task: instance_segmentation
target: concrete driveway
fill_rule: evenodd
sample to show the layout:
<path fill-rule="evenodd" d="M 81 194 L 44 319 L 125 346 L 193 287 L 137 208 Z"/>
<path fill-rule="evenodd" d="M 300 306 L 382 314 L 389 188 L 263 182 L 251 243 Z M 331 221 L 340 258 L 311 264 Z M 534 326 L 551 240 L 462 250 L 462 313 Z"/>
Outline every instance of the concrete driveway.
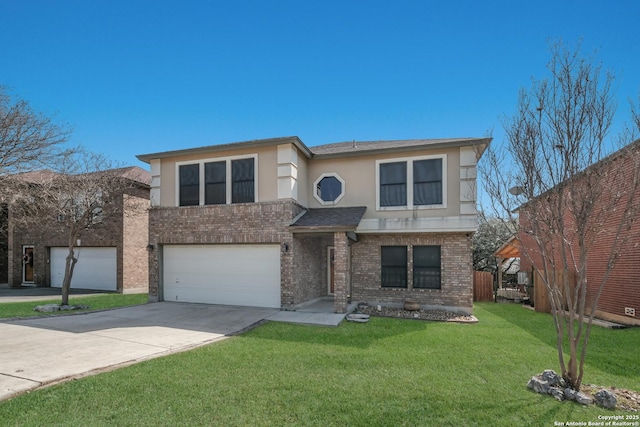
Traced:
<path fill-rule="evenodd" d="M 278 309 L 221 306 L 198 304 L 160 302 L 93 313 L 66 316 L 4 321 L 0 321 L 0 400 L 41 386 L 103 371 L 207 344 L 238 333 L 277 313 Z"/>

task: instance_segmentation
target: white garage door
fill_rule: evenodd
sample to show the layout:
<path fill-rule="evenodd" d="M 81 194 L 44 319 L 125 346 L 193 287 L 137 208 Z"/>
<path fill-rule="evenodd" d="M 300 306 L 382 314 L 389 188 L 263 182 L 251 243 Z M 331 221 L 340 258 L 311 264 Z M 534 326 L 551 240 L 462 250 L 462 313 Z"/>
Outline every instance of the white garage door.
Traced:
<path fill-rule="evenodd" d="M 163 247 L 163 296 L 165 301 L 171 301 L 263 307 L 280 308 L 280 245 L 171 245 Z"/>
<path fill-rule="evenodd" d="M 75 249 L 78 259 L 78 261 L 75 266 L 70 288 L 81 289 L 90 289 L 112 291 L 117 291 L 117 265 L 116 248 L 112 247 L 81 247 Z M 61 287 L 64 276 L 66 258 L 68 254 L 68 248 L 64 247 L 53 247 L 50 251 L 51 279 L 51 287 Z"/>

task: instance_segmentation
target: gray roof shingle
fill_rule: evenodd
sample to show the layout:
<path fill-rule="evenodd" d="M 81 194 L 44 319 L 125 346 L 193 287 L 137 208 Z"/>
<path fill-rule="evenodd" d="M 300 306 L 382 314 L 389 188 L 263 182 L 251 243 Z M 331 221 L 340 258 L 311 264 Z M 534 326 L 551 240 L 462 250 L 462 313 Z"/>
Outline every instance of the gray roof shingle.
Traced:
<path fill-rule="evenodd" d="M 450 138 L 448 139 L 423 139 L 401 140 L 375 141 L 352 141 L 315 146 L 310 148 L 314 156 L 325 157 L 355 155 L 374 152 L 387 151 L 406 151 L 421 148 L 435 148 L 441 146 L 448 146 L 450 147 L 489 144 L 490 138 Z"/>
<path fill-rule="evenodd" d="M 298 218 L 296 222 L 290 225 L 293 228 L 308 230 L 355 230 L 359 224 L 366 210 L 366 207 L 342 207 L 340 208 L 328 208 L 308 209 L 305 214 Z"/>

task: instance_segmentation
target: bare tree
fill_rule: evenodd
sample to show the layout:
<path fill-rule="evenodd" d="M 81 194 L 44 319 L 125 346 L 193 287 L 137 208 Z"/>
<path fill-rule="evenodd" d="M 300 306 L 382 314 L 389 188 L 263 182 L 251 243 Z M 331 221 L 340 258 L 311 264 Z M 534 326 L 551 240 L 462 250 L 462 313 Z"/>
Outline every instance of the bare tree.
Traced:
<path fill-rule="evenodd" d="M 34 111 L 26 100 L 18 98 L 12 98 L 5 87 L 0 86 L 0 217 L 6 216 L 5 208 L 11 201 L 11 195 L 15 193 L 15 189 L 8 187 L 13 181 L 6 179 L 10 175 L 26 171 L 47 168 L 50 164 L 58 161 L 60 157 L 73 151 L 62 146 L 68 139 L 72 131 L 67 127 L 56 123 L 53 118 Z M 0 230 L 7 225 L 7 221 L 0 221 Z"/>
<path fill-rule="evenodd" d="M 136 196 L 145 184 L 145 176 L 137 175 L 139 168 L 114 168 L 111 162 L 101 155 L 85 152 L 77 152 L 61 161 L 57 170 L 45 170 L 14 175 L 14 188 L 19 188 L 18 194 L 19 199 L 14 201 L 11 212 L 16 226 L 25 230 L 37 230 L 50 236 L 63 237 L 68 249 L 62 286 L 62 304 L 67 305 L 74 269 L 79 259 L 77 250 L 84 233 L 90 234 L 96 240 L 119 220 L 125 212 L 129 215 L 144 214 L 147 204 L 144 198 L 134 197 L 129 198 L 128 195 Z M 137 205 L 131 206 L 136 200 L 141 201 Z"/>
<path fill-rule="evenodd" d="M 520 227 L 521 253 L 535 268 L 549 295 L 557 338 L 557 352 L 562 375 L 569 387 L 579 390 L 582 381 L 592 322 L 603 290 L 622 249 L 630 237 L 631 222 L 639 207 L 640 142 L 631 143 L 640 128 L 638 112 L 632 107 L 634 124 L 618 138 L 619 145 L 627 145 L 614 153 L 609 135 L 615 109 L 612 97 L 613 74 L 604 72 L 591 58 L 582 56 L 579 47 L 573 52 L 559 42 L 552 46 L 548 78 L 533 81 L 530 89 L 520 93 L 516 114 L 504 120 L 506 142 L 487 151 L 481 171 L 495 211 L 514 219 L 518 216 Z M 588 284 L 589 257 L 595 247 L 606 254 L 606 266 L 597 283 Z"/>
<path fill-rule="evenodd" d="M 67 127 L 56 124 L 53 118 L 34 112 L 28 102 L 22 99 L 12 99 L 5 88 L 0 85 L 0 176 L 29 170 L 40 169 L 60 154 L 60 146 L 67 141 L 71 131 Z"/>

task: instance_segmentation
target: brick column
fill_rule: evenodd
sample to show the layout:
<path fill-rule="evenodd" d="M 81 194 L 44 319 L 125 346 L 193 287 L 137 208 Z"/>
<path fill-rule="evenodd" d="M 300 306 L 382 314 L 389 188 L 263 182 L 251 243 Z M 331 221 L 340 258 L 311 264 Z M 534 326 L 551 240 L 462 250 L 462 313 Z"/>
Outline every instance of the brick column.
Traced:
<path fill-rule="evenodd" d="M 335 258 L 334 265 L 334 313 L 346 313 L 348 305 L 348 264 L 348 240 L 345 232 L 336 232 L 334 235 L 334 244 L 335 250 L 334 254 Z"/>

